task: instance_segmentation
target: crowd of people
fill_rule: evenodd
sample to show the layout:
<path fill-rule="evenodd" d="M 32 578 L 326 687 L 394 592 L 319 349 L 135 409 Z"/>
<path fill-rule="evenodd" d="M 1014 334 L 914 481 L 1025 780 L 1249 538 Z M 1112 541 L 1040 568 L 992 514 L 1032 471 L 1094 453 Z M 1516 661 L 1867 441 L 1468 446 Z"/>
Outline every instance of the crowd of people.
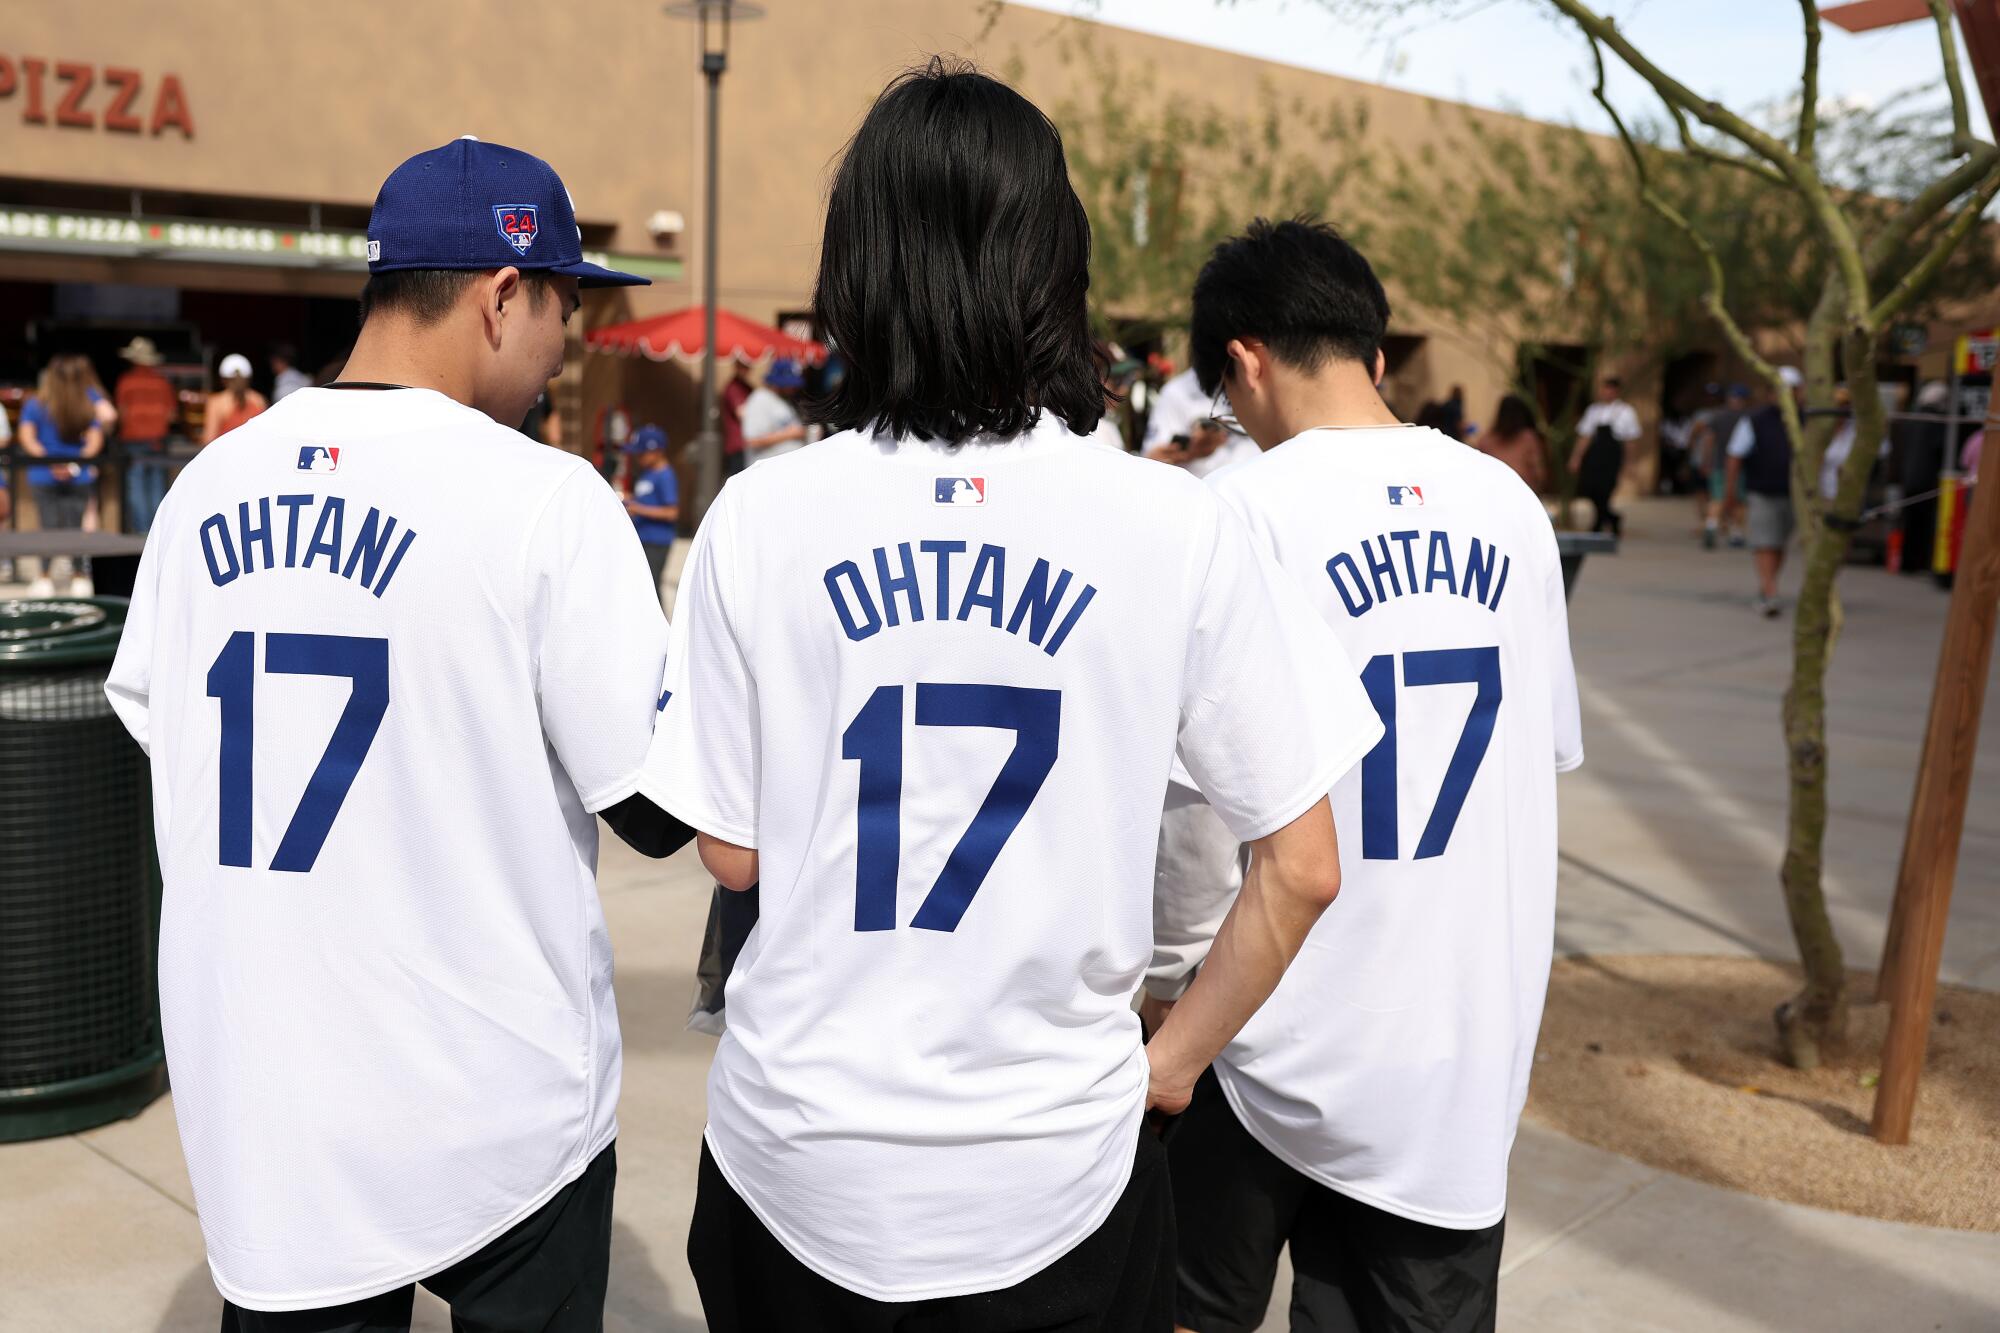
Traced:
<path fill-rule="evenodd" d="M 104 462 L 117 461 L 123 472 L 124 527 L 145 535 L 183 457 L 177 455 L 177 445 L 204 446 L 248 421 L 278 400 L 311 382 L 293 363 L 297 354 L 288 344 L 275 347 L 269 357 L 274 389 L 270 399 L 253 387 L 249 358 L 235 353 L 223 356 L 216 369 L 217 388 L 200 400 L 200 426 L 188 428 L 181 389 L 160 369 L 166 360 L 151 338 L 140 335 L 118 350 L 124 368 L 108 390 L 89 356 L 63 352 L 49 359 L 12 422 L 0 408 L 0 447 L 10 446 L 22 467 L 36 525 L 43 529 L 98 529 L 101 519 L 99 484 Z M 12 519 L 11 468 L 0 467 L 0 524 Z"/>

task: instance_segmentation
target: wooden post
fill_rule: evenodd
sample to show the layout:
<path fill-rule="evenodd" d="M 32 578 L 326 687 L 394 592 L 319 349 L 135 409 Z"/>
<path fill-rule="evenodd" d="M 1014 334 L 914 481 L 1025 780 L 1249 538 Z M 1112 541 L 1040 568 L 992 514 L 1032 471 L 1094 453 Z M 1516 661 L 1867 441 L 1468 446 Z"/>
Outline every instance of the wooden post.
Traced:
<path fill-rule="evenodd" d="M 1967 516 L 1960 561 L 1954 578 L 1929 721 L 1890 930 L 1895 957 L 1887 960 L 1888 998 L 1892 1006 L 1873 1118 L 1873 1136 L 1887 1145 L 1907 1144 L 1933 1013 L 1937 979 L 1976 750 L 1976 743 L 2000 600 L 2000 463 L 2000 417 L 1990 408 L 1978 474 Z"/>

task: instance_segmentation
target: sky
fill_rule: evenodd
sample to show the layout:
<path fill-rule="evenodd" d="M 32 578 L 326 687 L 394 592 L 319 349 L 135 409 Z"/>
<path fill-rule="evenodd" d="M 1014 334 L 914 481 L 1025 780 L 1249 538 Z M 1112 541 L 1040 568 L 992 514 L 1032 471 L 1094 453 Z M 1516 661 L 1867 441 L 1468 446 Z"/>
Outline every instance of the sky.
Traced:
<path fill-rule="evenodd" d="M 1588 49 L 1572 25 L 1537 0 L 1455 0 L 1447 18 L 1423 9 L 1383 25 L 1338 19 L 1313 0 L 1038 0 L 1011 0 L 1015 4 L 1064 13 L 1375 83 L 1606 131 L 1611 127 L 1592 98 Z M 1611 13 L 1641 51 L 1679 81 L 1739 111 L 1797 91 L 1803 45 L 1798 9 L 1790 0 L 1605 0 L 1598 8 Z M 1821 97 L 1872 104 L 1917 85 L 1941 86 L 1935 28 L 1922 23 L 1853 36 L 1825 24 L 1821 50 Z M 1614 65 L 1609 87 L 1621 111 L 1656 116 L 1659 105 L 1643 82 Z M 1975 83 L 1966 70 L 1975 134 L 1988 134 Z"/>

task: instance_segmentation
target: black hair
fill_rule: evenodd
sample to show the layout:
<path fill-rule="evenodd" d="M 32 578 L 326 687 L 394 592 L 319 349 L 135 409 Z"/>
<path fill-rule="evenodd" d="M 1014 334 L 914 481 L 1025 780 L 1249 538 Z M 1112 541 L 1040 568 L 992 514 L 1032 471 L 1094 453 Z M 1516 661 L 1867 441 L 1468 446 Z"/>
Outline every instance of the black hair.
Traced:
<path fill-rule="evenodd" d="M 371 273 L 359 299 L 359 322 L 364 324 L 375 311 L 401 311 L 420 327 L 435 324 L 447 316 L 471 283 L 486 276 L 490 270 L 405 269 Z M 518 272 L 533 308 L 540 310 L 554 290 L 553 275 L 545 270 L 523 269 Z"/>
<path fill-rule="evenodd" d="M 877 100 L 846 150 L 832 184 L 813 303 L 819 325 L 848 364 L 846 376 L 826 393 L 806 399 L 807 412 L 837 430 L 877 425 L 898 439 L 963 441 L 976 435 L 1015 437 L 1030 428 L 1039 412 L 1050 412 L 1080 436 L 1094 431 L 1106 403 L 1086 310 L 1091 236 L 1084 210 L 1071 187 L 1059 132 L 1044 114 L 1017 92 L 964 63 L 935 57 L 891 82 Z"/>
<path fill-rule="evenodd" d="M 1608 374 L 1602 377 L 1602 384 L 1615 390 L 1622 390 L 1623 384 L 1622 378 L 1617 375 L 1612 374 Z"/>
<path fill-rule="evenodd" d="M 1529 405 L 1520 395 L 1509 393 L 1500 400 L 1492 428 L 1493 433 L 1504 438 L 1511 438 L 1535 427 L 1535 418 Z"/>
<path fill-rule="evenodd" d="M 289 366 L 296 366 L 298 359 L 297 351 L 294 345 L 288 342 L 280 342 L 273 345 L 269 354 L 272 359 L 281 360 Z"/>
<path fill-rule="evenodd" d="M 1351 360 L 1371 369 L 1385 339 L 1390 310 L 1384 289 L 1365 258 L 1329 224 L 1305 216 L 1274 224 L 1263 218 L 1254 219 L 1243 235 L 1220 242 L 1203 267 L 1194 287 L 1190 358 L 1203 392 L 1214 394 L 1229 370 L 1228 341 L 1246 338 L 1262 341 L 1279 361 L 1308 372 L 1319 370 L 1329 359 Z"/>
<path fill-rule="evenodd" d="M 1414 423 L 1416 426 L 1434 429 L 1446 434 L 1452 434 L 1455 428 L 1454 415 L 1443 401 L 1428 401 L 1421 408 Z"/>

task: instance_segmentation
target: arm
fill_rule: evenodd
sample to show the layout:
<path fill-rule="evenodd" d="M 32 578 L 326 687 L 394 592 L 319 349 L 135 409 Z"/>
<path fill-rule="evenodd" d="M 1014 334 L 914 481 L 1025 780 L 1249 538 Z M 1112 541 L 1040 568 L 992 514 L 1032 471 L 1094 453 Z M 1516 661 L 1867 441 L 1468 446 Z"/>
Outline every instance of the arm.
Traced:
<path fill-rule="evenodd" d="M 679 511 L 678 505 L 657 505 L 645 504 L 628 497 L 624 502 L 627 512 L 635 516 L 667 522 L 677 522 Z"/>
<path fill-rule="evenodd" d="M 705 833 L 696 833 L 698 853 L 704 866 L 722 887 L 742 893 L 757 884 L 759 876 L 758 854 L 755 849 L 742 847 Z"/>
<path fill-rule="evenodd" d="M 1202 969 L 1182 1000 L 1173 1006 L 1147 1048 L 1150 1071 L 1148 1106 L 1176 1114 L 1187 1107 L 1196 1079 L 1271 994 L 1317 920 L 1337 895 L 1340 879 L 1337 844 L 1328 801 L 1324 798 L 1283 828 L 1251 845 L 1251 861 L 1242 889 L 1224 921 Z"/>
<path fill-rule="evenodd" d="M 34 420 L 24 414 L 19 425 L 19 447 L 25 455 L 39 458 L 47 456 L 46 450 L 39 440 L 38 428 Z"/>
<path fill-rule="evenodd" d="M 205 446 L 215 440 L 220 432 L 220 424 L 223 418 L 223 410 L 219 395 L 211 395 L 206 403 L 201 444 Z"/>
<path fill-rule="evenodd" d="M 774 432 L 761 436 L 751 437 L 746 435 L 745 442 L 747 448 L 762 448 L 792 440 L 804 439 L 805 429 L 802 424 L 795 422 Z"/>
<path fill-rule="evenodd" d="M 85 431 L 81 455 L 85 459 L 95 458 L 102 452 L 105 441 L 104 428 L 100 425 L 93 425 Z"/>

